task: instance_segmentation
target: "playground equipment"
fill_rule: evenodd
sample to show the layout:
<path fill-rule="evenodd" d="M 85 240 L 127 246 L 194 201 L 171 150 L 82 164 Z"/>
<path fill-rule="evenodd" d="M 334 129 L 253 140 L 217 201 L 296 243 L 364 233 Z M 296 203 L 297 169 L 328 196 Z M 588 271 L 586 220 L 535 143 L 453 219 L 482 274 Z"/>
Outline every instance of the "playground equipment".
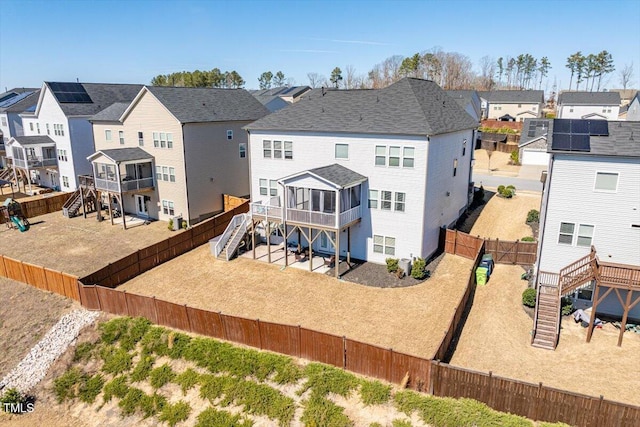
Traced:
<path fill-rule="evenodd" d="M 22 212 L 20 204 L 16 201 L 11 198 L 7 198 L 4 202 L 2 206 L 0 206 L 0 214 L 4 220 L 8 228 L 18 228 L 22 233 L 28 230 L 30 226 L 28 221 Z"/>

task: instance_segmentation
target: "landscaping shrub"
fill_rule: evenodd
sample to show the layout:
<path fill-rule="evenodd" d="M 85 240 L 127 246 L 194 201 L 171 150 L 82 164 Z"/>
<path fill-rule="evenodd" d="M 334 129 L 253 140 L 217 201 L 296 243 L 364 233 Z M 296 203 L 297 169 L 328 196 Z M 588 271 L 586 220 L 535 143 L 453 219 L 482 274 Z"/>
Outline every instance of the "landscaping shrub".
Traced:
<path fill-rule="evenodd" d="M 75 367 L 68 370 L 61 376 L 54 380 L 54 390 L 58 403 L 62 403 L 67 399 L 72 399 L 76 397 L 77 389 L 75 384 L 80 384 L 85 381 L 85 376 L 79 369 Z"/>
<path fill-rule="evenodd" d="M 133 355 L 121 348 L 111 345 L 101 348 L 100 355 L 104 362 L 102 369 L 104 372 L 116 375 L 127 371 L 131 369 L 132 363 Z"/>
<path fill-rule="evenodd" d="M 369 424 L 369 427 L 383 427 L 382 424 L 381 424 L 377 422 L 372 422 L 374 423 Z"/>
<path fill-rule="evenodd" d="M 395 273 L 398 269 L 399 260 L 394 258 L 386 258 L 387 271 L 390 273 Z"/>
<path fill-rule="evenodd" d="M 122 335 L 119 340 L 120 344 L 122 348 L 129 351 L 134 349 L 136 345 L 143 337 L 149 328 L 151 324 L 149 320 L 141 317 L 136 317 L 138 318 L 129 319 L 126 331 Z"/>
<path fill-rule="evenodd" d="M 28 405 L 30 398 L 25 395 L 14 388 L 10 388 L 5 391 L 0 397 L 0 405 L 3 411 L 9 413 L 21 413 L 29 409 Z"/>
<path fill-rule="evenodd" d="M 571 314 L 574 310 L 573 302 L 570 298 L 566 297 L 562 297 L 561 302 L 561 311 L 562 315 L 566 316 Z"/>
<path fill-rule="evenodd" d="M 311 389 L 313 393 L 323 397 L 330 393 L 334 393 L 347 398 L 351 391 L 355 389 L 359 383 L 358 379 L 353 375 L 342 370 L 331 366 L 318 363 L 310 363 L 304 368 L 304 373 L 308 380 L 297 393 L 301 395 L 308 390 Z"/>
<path fill-rule="evenodd" d="M 363 381 L 361 385 L 360 391 L 360 395 L 362 400 L 365 405 L 375 405 L 387 403 L 389 401 L 391 393 L 391 385 L 386 385 L 381 382 L 377 380 L 371 381 Z"/>
<path fill-rule="evenodd" d="M 312 394 L 311 398 L 303 403 L 305 407 L 301 420 L 305 426 L 320 426 L 343 427 L 349 427 L 355 425 L 344 413 L 344 408 L 337 405 L 333 402 L 318 394 Z"/>
<path fill-rule="evenodd" d="M 517 150 L 513 150 L 510 155 L 510 163 L 514 165 L 519 165 L 519 151 Z"/>
<path fill-rule="evenodd" d="M 96 374 L 84 380 L 81 384 L 79 391 L 78 396 L 80 400 L 86 403 L 92 404 L 95 400 L 102 390 L 104 383 L 104 379 L 101 374 Z"/>
<path fill-rule="evenodd" d="M 139 407 L 143 414 L 143 418 L 148 418 L 156 415 L 161 411 L 162 411 L 167 404 L 167 400 L 165 396 L 155 393 L 151 395 L 144 394 L 141 399 Z"/>
<path fill-rule="evenodd" d="M 535 209 L 531 209 L 527 214 L 526 224 L 532 223 L 536 223 L 539 222 L 539 211 Z"/>
<path fill-rule="evenodd" d="M 101 340 L 106 344 L 113 344 L 118 341 L 121 336 L 127 332 L 129 325 L 129 320 L 132 318 L 126 317 L 118 317 L 120 318 L 115 318 L 107 322 L 100 324 L 101 336 Z"/>
<path fill-rule="evenodd" d="M 418 280 L 422 280 L 430 277 L 431 273 L 429 270 L 426 270 L 426 260 L 418 256 L 413 262 L 411 273 L 412 277 Z"/>
<path fill-rule="evenodd" d="M 498 193 L 499 196 L 505 198 L 511 198 L 515 195 L 516 189 L 513 185 L 509 185 L 505 187 L 504 185 L 500 185 L 497 189 Z"/>
<path fill-rule="evenodd" d="M 89 342 L 85 342 L 77 345 L 74 353 L 73 362 L 77 362 L 89 360 L 91 358 L 93 350 L 96 348 L 96 343 Z"/>
<path fill-rule="evenodd" d="M 170 382 L 174 379 L 176 375 L 168 364 L 164 364 L 161 366 L 153 369 L 149 374 L 149 382 L 153 388 L 158 389 Z"/>
<path fill-rule="evenodd" d="M 200 376 L 198 373 L 191 368 L 188 369 L 176 376 L 173 382 L 179 385 L 182 389 L 183 395 L 186 395 L 187 391 L 194 387 L 198 383 Z"/>
<path fill-rule="evenodd" d="M 112 400 L 113 396 L 123 399 L 128 392 L 129 388 L 127 384 L 127 378 L 125 375 L 116 377 L 106 384 L 105 383 L 104 390 L 103 398 L 104 404 Z"/>
<path fill-rule="evenodd" d="M 213 404 L 214 401 L 222 396 L 229 384 L 236 380 L 227 375 L 218 376 L 210 375 L 201 375 L 199 380 L 200 386 L 200 392 L 199 394 L 202 399 L 209 400 Z"/>
<path fill-rule="evenodd" d="M 142 353 L 141 358 L 132 371 L 130 377 L 132 382 L 144 381 L 149 375 L 155 362 L 155 358 L 147 353 Z"/>
<path fill-rule="evenodd" d="M 265 415 L 271 419 L 278 420 L 280 425 L 285 426 L 289 426 L 293 418 L 296 407 L 295 402 L 292 398 L 287 397 L 277 390 L 267 385 L 239 379 L 235 379 L 225 384 L 224 397 L 221 402 L 222 405 L 234 404 L 244 406 L 244 410 L 250 414 Z"/>
<path fill-rule="evenodd" d="M 173 218 L 170 218 L 168 222 L 167 227 L 170 231 L 173 231 Z"/>
<path fill-rule="evenodd" d="M 535 240 L 535 238 L 531 236 L 526 236 L 522 238 L 521 237 L 520 241 L 525 242 L 534 242 Z"/>
<path fill-rule="evenodd" d="M 396 419 L 392 421 L 392 427 L 412 427 L 411 421 L 399 419 Z"/>
<path fill-rule="evenodd" d="M 536 303 L 536 290 L 532 288 L 528 288 L 523 291 L 522 296 L 522 304 L 529 307 L 535 307 Z"/>
<path fill-rule="evenodd" d="M 214 426 L 237 427 L 249 427 L 253 426 L 253 421 L 249 419 L 243 418 L 239 415 L 234 415 L 226 411 L 218 410 L 214 408 L 208 408 L 200 413 L 197 418 L 198 421 L 195 427 L 209 427 Z"/>
<path fill-rule="evenodd" d="M 170 426 L 173 427 L 179 422 L 185 421 L 189 416 L 191 412 L 191 407 L 186 401 L 181 400 L 174 404 L 168 404 L 163 407 L 160 413 L 159 418 L 160 421 L 165 422 Z"/>
<path fill-rule="evenodd" d="M 124 397 L 120 401 L 118 405 L 121 409 L 122 415 L 123 417 L 127 416 L 132 415 L 137 411 L 145 394 L 142 390 L 138 389 L 139 388 L 129 387 Z"/>

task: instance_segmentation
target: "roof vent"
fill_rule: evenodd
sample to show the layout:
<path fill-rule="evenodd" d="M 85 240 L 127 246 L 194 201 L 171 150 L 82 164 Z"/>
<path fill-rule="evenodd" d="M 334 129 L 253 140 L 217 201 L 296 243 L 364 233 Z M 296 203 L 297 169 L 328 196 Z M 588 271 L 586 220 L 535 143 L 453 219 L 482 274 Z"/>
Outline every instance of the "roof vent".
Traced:
<path fill-rule="evenodd" d="M 323 97 L 326 93 L 325 87 L 323 85 L 322 87 L 322 95 Z"/>
<path fill-rule="evenodd" d="M 203 101 L 202 106 L 206 106 L 206 105 Z"/>
<path fill-rule="evenodd" d="M 377 94 L 376 98 L 376 102 L 379 102 L 379 97 Z"/>

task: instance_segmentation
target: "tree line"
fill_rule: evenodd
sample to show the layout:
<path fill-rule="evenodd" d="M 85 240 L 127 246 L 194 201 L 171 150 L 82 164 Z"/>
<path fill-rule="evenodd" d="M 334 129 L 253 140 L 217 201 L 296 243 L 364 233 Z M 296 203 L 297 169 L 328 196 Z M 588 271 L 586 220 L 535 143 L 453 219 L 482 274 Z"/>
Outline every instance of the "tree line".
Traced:
<path fill-rule="evenodd" d="M 574 74 L 576 77 L 576 90 L 579 90 L 581 83 L 585 83 L 583 90 L 588 91 L 593 91 L 594 85 L 597 81 L 596 91 L 600 91 L 600 88 L 603 76 L 612 73 L 615 69 L 612 56 L 608 51 L 604 50 L 597 54 L 593 54 L 583 55 L 581 51 L 576 52 L 567 58 L 567 62 L 565 66 L 571 71 L 571 77 L 569 87 L 571 89 Z"/>
<path fill-rule="evenodd" d="M 219 68 L 214 68 L 209 71 L 199 71 L 201 70 L 175 72 L 168 74 L 161 74 L 156 76 L 151 79 L 151 85 L 156 86 L 200 87 L 229 88 L 239 88 L 244 86 L 245 80 L 235 70 L 222 72 Z"/>

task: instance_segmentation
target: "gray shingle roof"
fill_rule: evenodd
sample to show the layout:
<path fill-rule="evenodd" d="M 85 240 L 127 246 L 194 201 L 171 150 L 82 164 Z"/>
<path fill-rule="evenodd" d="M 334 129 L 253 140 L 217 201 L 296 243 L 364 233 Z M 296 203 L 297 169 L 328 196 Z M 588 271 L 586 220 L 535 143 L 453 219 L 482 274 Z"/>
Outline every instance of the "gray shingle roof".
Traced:
<path fill-rule="evenodd" d="M 338 164 L 333 164 L 328 166 L 320 167 L 309 170 L 312 173 L 342 188 L 348 187 L 366 181 L 366 177 L 343 166 Z"/>
<path fill-rule="evenodd" d="M 92 157 L 99 153 L 101 153 L 115 162 L 132 161 L 136 160 L 140 160 L 153 159 L 153 156 L 142 149 L 138 147 L 129 148 L 107 149 L 99 150 L 90 157 Z"/>
<path fill-rule="evenodd" d="M 544 91 L 540 90 L 497 90 L 495 91 L 489 91 L 479 92 L 479 95 L 490 103 L 544 103 Z"/>
<path fill-rule="evenodd" d="M 527 145 L 530 142 L 539 138 L 543 136 L 547 136 L 553 132 L 553 119 L 530 119 L 528 118 L 524 120 L 522 130 L 519 146 L 520 147 Z M 533 127 L 534 132 L 531 134 L 529 133 L 530 127 L 532 123 L 537 125 Z"/>
<path fill-rule="evenodd" d="M 21 113 L 32 107 L 36 105 L 38 101 L 40 93 L 40 90 L 38 89 L 25 98 L 3 110 L 7 113 Z"/>
<path fill-rule="evenodd" d="M 416 135 L 425 136 L 476 128 L 477 124 L 463 109 L 434 82 L 412 78 L 405 78 L 385 88 L 372 90 L 328 90 L 324 95 L 318 90 L 308 92 L 296 103 L 250 124 L 246 128 L 252 130 L 307 131 L 326 132 L 342 132 L 376 134 Z"/>
<path fill-rule="evenodd" d="M 147 89 L 182 123 L 237 121 L 254 121 L 270 113 L 268 110 L 246 90 L 242 89 L 200 88 L 171 87 L 148 86 Z"/>
<path fill-rule="evenodd" d="M 564 153 L 580 155 L 615 156 L 626 157 L 640 157 L 640 122 L 634 121 L 608 121 L 609 136 L 590 136 L 590 152 L 567 152 L 560 150 L 552 150 L 552 135 L 550 134 L 548 138 L 548 152 L 556 153 L 560 152 Z"/>
<path fill-rule="evenodd" d="M 135 84 L 115 84 L 93 83 L 81 83 L 89 96 L 92 102 L 88 103 L 60 103 L 62 110 L 66 116 L 92 116 L 103 110 L 116 102 L 131 102 L 143 87 L 143 85 Z M 44 82 L 48 86 L 50 82 Z"/>
<path fill-rule="evenodd" d="M 45 135 L 36 135 L 34 136 L 18 136 L 13 138 L 23 146 L 27 145 L 48 144 L 55 144 L 55 141 L 50 138 L 49 136 Z"/>
<path fill-rule="evenodd" d="M 591 92 L 581 91 L 579 92 L 562 92 L 559 97 L 558 104 L 575 105 L 610 105 L 615 106 L 620 105 L 621 100 L 619 92 Z"/>
<path fill-rule="evenodd" d="M 103 110 L 99 112 L 90 118 L 91 121 L 118 121 L 124 112 L 131 103 L 125 102 L 116 102 Z"/>

